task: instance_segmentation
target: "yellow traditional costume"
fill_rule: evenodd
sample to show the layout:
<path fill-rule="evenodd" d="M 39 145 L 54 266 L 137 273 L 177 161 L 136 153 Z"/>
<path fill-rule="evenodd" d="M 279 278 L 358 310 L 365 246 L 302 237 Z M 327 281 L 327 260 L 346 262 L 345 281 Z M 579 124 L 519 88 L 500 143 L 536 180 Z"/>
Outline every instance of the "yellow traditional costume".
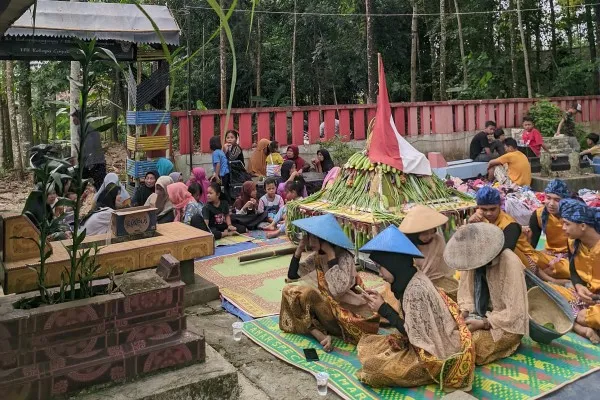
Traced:
<path fill-rule="evenodd" d="M 401 300 L 402 310 L 396 309 L 384 302 L 379 309 L 379 313 L 398 329 L 399 333 L 390 335 L 364 335 L 357 346 L 358 356 L 363 368 L 357 372 L 357 377 L 366 384 L 377 387 L 390 386 L 399 386 L 410 387 L 436 383 L 444 389 L 459 389 L 470 390 L 474 375 L 474 351 L 471 335 L 461 316 L 457 305 L 443 291 L 436 289 L 427 276 L 412 265 L 412 257 L 420 254 L 417 248 L 396 228 L 392 226 L 382 232 L 360 250 L 371 254 L 371 259 L 384 268 L 394 277 L 391 287 L 395 296 Z"/>
<path fill-rule="evenodd" d="M 332 215 L 329 214 L 293 221 L 298 228 L 335 246 L 336 259 L 328 262 L 322 254 L 311 252 L 299 263 L 301 280 L 287 285 L 283 288 L 280 315 L 280 329 L 285 332 L 301 334 L 309 334 L 314 328 L 325 334 L 342 337 L 344 341 L 356 344 L 364 333 L 377 333 L 379 324 L 379 316 L 369 310 L 363 297 L 351 290 L 357 285 L 363 287 L 362 281 L 357 274 L 353 256 L 346 250 L 354 247 L 345 235 Z"/>
<path fill-rule="evenodd" d="M 528 313 L 527 290 L 521 260 L 509 249 L 503 249 L 504 235 L 499 229 L 489 224 L 469 224 L 458 229 L 447 245 L 444 255 L 446 261 L 452 269 L 462 270 L 458 291 L 458 306 L 468 320 L 483 319 L 484 328 L 473 331 L 473 339 L 476 357 L 475 361 L 478 366 L 509 356 L 514 353 L 520 344 L 522 336 L 528 334 Z"/>

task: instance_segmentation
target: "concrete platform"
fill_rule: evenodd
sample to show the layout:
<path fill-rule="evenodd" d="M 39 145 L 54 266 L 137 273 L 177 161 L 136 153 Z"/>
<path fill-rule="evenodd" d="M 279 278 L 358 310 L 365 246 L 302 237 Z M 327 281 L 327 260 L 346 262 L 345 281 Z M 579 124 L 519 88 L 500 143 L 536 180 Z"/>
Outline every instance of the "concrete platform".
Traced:
<path fill-rule="evenodd" d="M 227 400 L 232 400 L 240 398 L 240 388 L 236 369 L 215 350 L 207 344 L 206 349 L 206 362 L 171 371 L 164 372 L 145 377 L 135 381 L 87 393 L 82 393 L 70 398 L 76 400 L 210 400 L 218 399 Z"/>
<path fill-rule="evenodd" d="M 594 190 L 598 190 L 600 187 L 600 175 L 594 174 L 587 174 L 574 177 L 557 177 L 564 181 L 572 192 L 576 192 L 581 189 L 585 188 Z M 542 177 L 536 174 L 532 175 L 532 181 L 531 188 L 535 191 L 542 192 L 550 181 L 557 178 L 552 176 L 548 177 Z"/>
<path fill-rule="evenodd" d="M 184 306 L 189 307 L 194 305 L 203 304 L 219 299 L 220 295 L 218 286 L 194 273 L 194 283 L 186 284 L 185 291 L 185 301 Z"/>
<path fill-rule="evenodd" d="M 460 160 L 449 162 L 447 167 L 437 168 L 433 168 L 432 171 L 441 179 L 445 179 L 448 174 L 454 177 L 457 177 L 464 180 L 478 177 L 480 175 L 487 176 L 487 162 L 475 162 L 470 159 L 466 159 L 464 160 Z"/>

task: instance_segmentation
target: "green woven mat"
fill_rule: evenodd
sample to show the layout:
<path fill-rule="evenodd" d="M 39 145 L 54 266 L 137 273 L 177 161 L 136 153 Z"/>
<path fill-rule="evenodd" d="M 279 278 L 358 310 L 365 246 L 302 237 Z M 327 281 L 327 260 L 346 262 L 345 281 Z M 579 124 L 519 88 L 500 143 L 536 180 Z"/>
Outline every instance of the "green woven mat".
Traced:
<path fill-rule="evenodd" d="M 535 398 L 551 392 L 600 368 L 600 346 L 596 346 L 572 332 L 548 345 L 539 345 L 527 337 L 523 339 L 521 347 L 513 356 L 482 367 L 477 367 L 473 387 L 472 395 L 478 399 L 503 400 L 514 400 Z M 330 374 L 329 387 L 345 399 L 392 399 L 397 400 L 420 399 L 436 399 L 445 394 L 433 385 L 415 388 L 394 388 L 374 389 L 363 385 L 354 376 L 360 366 L 354 346 L 334 338 L 335 351 L 328 353 L 322 351 L 320 346 L 312 337 L 281 332 L 278 325 L 278 316 L 272 316 L 244 323 L 244 333 L 253 341 L 277 357 L 290 364 L 314 374 L 324 370 Z M 305 362 L 303 348 L 317 348 L 320 362 Z"/>

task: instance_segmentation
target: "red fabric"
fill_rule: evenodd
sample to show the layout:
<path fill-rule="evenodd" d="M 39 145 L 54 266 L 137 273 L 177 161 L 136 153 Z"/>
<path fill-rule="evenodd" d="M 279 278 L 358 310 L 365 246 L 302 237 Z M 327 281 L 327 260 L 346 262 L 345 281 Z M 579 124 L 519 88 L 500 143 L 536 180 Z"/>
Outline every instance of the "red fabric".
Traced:
<path fill-rule="evenodd" d="M 543 143 L 543 140 L 541 134 L 537 129 L 534 128 L 530 131 L 523 131 L 522 139 L 530 148 L 535 154 L 535 155 L 539 157 L 541 152 L 541 148 Z"/>
<path fill-rule="evenodd" d="M 296 167 L 296 171 L 301 171 L 305 165 L 306 164 L 304 159 L 299 156 L 299 147 L 296 145 L 289 145 L 286 151 L 287 153 L 287 150 L 292 150 L 294 157 L 292 158 L 288 158 L 287 155 L 284 158 L 284 160 L 289 160 L 294 162 Z"/>
<path fill-rule="evenodd" d="M 401 157 L 399 144 L 391 124 L 391 110 L 386 83 L 383 62 L 380 54 L 378 58 L 379 64 L 379 89 L 377 103 L 377 109 L 370 144 L 368 151 L 368 156 L 372 163 L 378 162 L 387 164 L 402 171 L 403 165 Z"/>

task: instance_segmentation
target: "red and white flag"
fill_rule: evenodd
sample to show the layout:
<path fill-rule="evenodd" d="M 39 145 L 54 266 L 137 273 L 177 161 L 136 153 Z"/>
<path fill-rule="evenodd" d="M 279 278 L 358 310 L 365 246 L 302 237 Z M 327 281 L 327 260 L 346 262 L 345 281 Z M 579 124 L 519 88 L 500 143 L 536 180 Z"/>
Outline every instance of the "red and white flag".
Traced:
<path fill-rule="evenodd" d="M 430 164 L 425 155 L 417 150 L 400 135 L 396 128 L 394 121 L 392 117 L 382 59 L 380 54 L 378 55 L 379 73 L 379 90 L 377 102 L 377 108 L 368 155 L 371 162 L 377 162 L 389 165 L 407 174 L 432 175 Z"/>

